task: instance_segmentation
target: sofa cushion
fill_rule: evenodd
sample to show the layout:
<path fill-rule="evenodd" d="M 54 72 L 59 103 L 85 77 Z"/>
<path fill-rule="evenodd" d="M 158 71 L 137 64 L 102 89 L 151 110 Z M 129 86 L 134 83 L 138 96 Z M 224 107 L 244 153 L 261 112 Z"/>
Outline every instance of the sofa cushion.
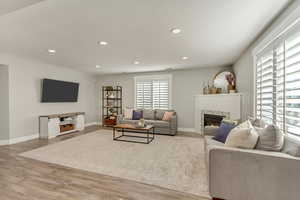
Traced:
<path fill-rule="evenodd" d="M 143 116 L 143 115 L 142 111 L 138 110 L 134 110 L 133 113 L 132 120 L 140 120 Z"/>
<path fill-rule="evenodd" d="M 171 120 L 171 119 L 174 114 L 174 112 L 165 111 L 167 112 L 164 113 L 164 115 L 162 119 L 163 121 L 167 121 Z"/>
<path fill-rule="evenodd" d="M 174 110 L 170 110 L 156 109 L 158 110 L 154 110 L 156 111 L 155 115 L 155 119 L 158 120 L 162 120 L 164 116 L 165 112 L 176 112 Z"/>
<path fill-rule="evenodd" d="M 213 139 L 223 143 L 225 143 L 227 137 L 230 132 L 235 126 L 235 125 L 227 123 L 222 122 L 219 129 L 218 128 L 216 136 Z"/>
<path fill-rule="evenodd" d="M 156 111 L 155 119 L 158 120 L 162 120 L 165 112 L 167 111 L 163 110 L 156 110 Z"/>
<path fill-rule="evenodd" d="M 259 135 L 258 144 L 257 142 L 256 149 L 257 149 L 269 151 L 279 151 L 282 149 L 284 141 L 284 137 L 282 132 L 281 132 L 277 126 L 270 124 L 271 125 L 267 125 L 265 128 L 261 128 L 255 127 L 255 128 Z"/>
<path fill-rule="evenodd" d="M 168 128 L 170 127 L 170 123 L 166 121 L 156 120 L 145 120 L 145 123 L 148 124 L 152 125 L 156 128 Z"/>
<path fill-rule="evenodd" d="M 286 153 L 292 156 L 299 157 L 300 157 L 300 141 L 290 137 L 289 136 L 285 136 L 284 143 L 282 151 L 284 153 Z"/>
<path fill-rule="evenodd" d="M 249 149 L 254 149 L 257 143 L 259 135 L 258 134 L 254 127 L 252 126 L 250 121 L 248 119 L 247 121 L 243 123 L 231 130 L 226 140 L 225 145 L 225 146 L 229 147 L 233 147 Z"/>
<path fill-rule="evenodd" d="M 154 120 L 155 118 L 155 110 L 148 109 L 144 109 L 143 112 L 143 118 L 147 120 Z"/>

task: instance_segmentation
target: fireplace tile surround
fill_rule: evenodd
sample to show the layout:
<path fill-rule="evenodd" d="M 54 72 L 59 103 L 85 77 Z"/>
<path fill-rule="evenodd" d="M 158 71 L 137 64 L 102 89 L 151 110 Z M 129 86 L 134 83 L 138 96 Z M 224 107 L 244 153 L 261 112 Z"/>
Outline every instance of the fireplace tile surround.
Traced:
<path fill-rule="evenodd" d="M 194 111 L 195 117 L 195 129 L 197 133 L 203 134 L 204 132 L 204 114 L 208 114 L 215 115 L 225 116 L 226 119 L 233 120 L 241 120 L 242 107 L 243 99 L 243 95 L 240 93 L 235 93 L 233 94 L 227 94 L 205 95 L 195 95 L 194 98 L 195 107 Z"/>

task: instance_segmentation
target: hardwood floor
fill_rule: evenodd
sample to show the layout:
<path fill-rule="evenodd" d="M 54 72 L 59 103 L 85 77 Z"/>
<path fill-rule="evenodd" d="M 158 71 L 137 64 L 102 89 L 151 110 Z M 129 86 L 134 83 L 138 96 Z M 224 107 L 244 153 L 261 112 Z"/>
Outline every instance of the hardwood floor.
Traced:
<path fill-rule="evenodd" d="M 18 156 L 20 153 L 54 143 L 91 132 L 102 128 L 97 126 L 91 126 L 84 131 L 62 136 L 49 140 L 40 140 L 38 139 L 26 142 L 8 146 L 0 146 L 0 199 L 3 200 L 207 200 L 204 198 L 163 188 L 114 177 L 107 176 L 53 164 L 38 161 Z M 198 137 L 189 133 L 188 137 Z"/>

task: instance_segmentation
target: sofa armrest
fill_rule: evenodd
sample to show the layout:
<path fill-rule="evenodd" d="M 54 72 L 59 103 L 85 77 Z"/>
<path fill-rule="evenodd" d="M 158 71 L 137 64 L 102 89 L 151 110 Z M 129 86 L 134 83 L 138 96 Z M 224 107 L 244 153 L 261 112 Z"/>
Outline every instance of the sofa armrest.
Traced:
<path fill-rule="evenodd" d="M 291 199 L 298 199 L 300 194 L 298 187 L 300 184 L 300 159 L 281 152 L 270 152 L 255 150 L 245 150 L 236 148 L 220 147 L 212 145 L 207 147 L 209 152 L 209 189 L 211 196 L 218 198 L 236 200 L 245 199 L 246 196 L 249 199 L 263 200 L 270 199 L 274 200 Z"/>
<path fill-rule="evenodd" d="M 177 126 L 178 128 L 177 123 L 177 115 L 176 114 L 172 115 L 172 116 L 170 120 L 170 129 L 178 131 L 177 130 Z"/>
<path fill-rule="evenodd" d="M 124 115 L 120 114 L 121 115 L 117 115 L 117 124 L 120 124 L 121 121 L 124 120 Z"/>

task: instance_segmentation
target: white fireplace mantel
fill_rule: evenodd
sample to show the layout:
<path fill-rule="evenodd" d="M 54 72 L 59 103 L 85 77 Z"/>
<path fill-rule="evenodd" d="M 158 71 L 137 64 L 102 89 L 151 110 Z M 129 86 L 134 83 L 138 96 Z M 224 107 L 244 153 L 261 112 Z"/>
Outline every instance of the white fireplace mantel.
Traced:
<path fill-rule="evenodd" d="M 229 114 L 229 119 L 234 120 L 240 120 L 242 115 L 241 116 L 242 108 L 242 97 L 243 97 L 241 93 L 234 93 L 232 94 L 225 94 L 203 95 L 196 95 L 194 96 L 195 108 L 195 128 L 196 132 L 201 133 L 201 124 L 202 112 L 203 110 L 207 110 L 223 112 L 228 112 Z"/>

